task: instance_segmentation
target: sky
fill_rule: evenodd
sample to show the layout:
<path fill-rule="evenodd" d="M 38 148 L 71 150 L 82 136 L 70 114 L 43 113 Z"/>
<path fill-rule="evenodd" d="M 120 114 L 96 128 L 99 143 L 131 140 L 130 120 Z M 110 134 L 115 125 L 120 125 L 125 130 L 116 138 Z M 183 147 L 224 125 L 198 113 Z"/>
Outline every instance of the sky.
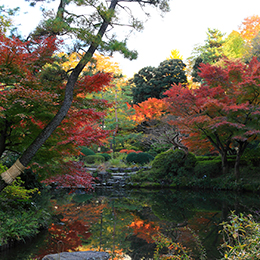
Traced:
<path fill-rule="evenodd" d="M 125 59 L 120 54 L 114 54 L 113 60 L 119 63 L 124 75 L 130 78 L 142 68 L 148 66 L 157 67 L 160 63 L 170 56 L 171 50 L 177 49 L 183 57 L 184 61 L 191 56 L 192 51 L 196 44 L 203 44 L 207 37 L 206 33 L 208 29 L 217 29 L 226 34 L 226 36 L 234 30 L 239 30 L 239 27 L 245 18 L 254 15 L 260 16 L 260 0 L 205 0 L 170 0 L 170 5 L 171 11 L 163 16 L 162 18 L 158 12 L 154 11 L 149 19 L 144 25 L 144 30 L 130 35 L 127 44 L 129 48 L 138 51 L 138 58 L 132 61 Z M 24 35 L 28 34 L 36 25 L 41 17 L 41 13 L 34 8 L 28 8 L 28 3 L 21 6 L 19 21 Z M 21 5 L 24 1 L 18 0 L 0 0 L 0 5 L 8 5 L 12 7 Z M 24 14 L 25 10 L 29 12 Z"/>

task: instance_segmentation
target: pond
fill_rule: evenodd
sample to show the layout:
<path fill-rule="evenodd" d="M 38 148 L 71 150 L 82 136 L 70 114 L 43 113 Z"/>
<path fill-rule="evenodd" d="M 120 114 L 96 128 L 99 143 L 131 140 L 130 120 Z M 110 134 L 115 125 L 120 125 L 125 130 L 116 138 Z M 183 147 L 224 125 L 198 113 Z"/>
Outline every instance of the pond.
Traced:
<path fill-rule="evenodd" d="M 231 211 L 250 213 L 257 212 L 260 207 L 259 194 L 239 194 L 228 192 L 168 190 L 131 190 L 99 189 L 92 193 L 85 193 L 79 190 L 74 193 L 60 190 L 54 193 L 52 203 L 58 216 L 56 222 L 51 224 L 48 230 L 42 232 L 35 238 L 14 248 L 0 253 L 0 259 L 11 260 L 41 259 L 44 255 L 63 251 L 88 250 L 98 250 L 110 252 L 113 257 L 110 259 L 153 259 L 153 254 L 156 246 L 155 239 L 158 235 L 166 237 L 192 251 L 194 259 L 198 259 L 203 252 L 207 255 L 207 259 L 218 259 L 222 256 L 218 249 L 221 242 L 220 228 L 219 224 L 226 220 Z"/>

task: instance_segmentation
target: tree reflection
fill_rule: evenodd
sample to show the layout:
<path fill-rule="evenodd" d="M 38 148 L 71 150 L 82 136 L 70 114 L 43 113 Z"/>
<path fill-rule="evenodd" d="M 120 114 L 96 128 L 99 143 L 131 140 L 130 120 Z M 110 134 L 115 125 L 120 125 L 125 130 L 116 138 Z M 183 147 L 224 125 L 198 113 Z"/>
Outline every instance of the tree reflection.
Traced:
<path fill-rule="evenodd" d="M 156 248 L 155 238 L 158 234 L 163 236 L 170 241 L 186 248 L 191 252 L 191 256 L 196 259 L 204 253 L 204 247 L 209 259 L 216 259 L 220 257 L 217 246 L 221 241 L 218 233 L 219 229 L 219 223 L 225 220 L 230 210 L 235 209 L 239 211 L 247 209 L 252 206 L 257 207 L 259 198 L 255 197 L 251 197 L 249 202 L 246 196 L 237 195 L 229 193 L 221 193 L 203 192 L 162 190 L 153 192 L 149 191 L 144 192 L 139 190 L 125 197 L 119 196 L 98 196 L 94 194 L 90 195 L 86 194 L 78 195 L 73 194 L 67 197 L 63 197 L 62 202 L 55 200 L 52 201 L 56 213 L 60 218 L 58 223 L 53 223 L 49 228 L 49 235 L 46 239 L 46 246 L 43 246 L 38 256 L 42 256 L 51 253 L 56 253 L 60 251 L 95 250 L 109 252 L 113 259 L 122 259 L 127 256 L 134 260 L 145 259 L 153 259 L 153 255 Z"/>

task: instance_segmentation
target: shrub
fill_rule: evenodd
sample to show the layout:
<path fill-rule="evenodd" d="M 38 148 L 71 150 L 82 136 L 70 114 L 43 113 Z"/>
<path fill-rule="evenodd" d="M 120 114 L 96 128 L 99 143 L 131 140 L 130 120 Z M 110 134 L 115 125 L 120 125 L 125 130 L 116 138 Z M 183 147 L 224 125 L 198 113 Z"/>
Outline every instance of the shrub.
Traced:
<path fill-rule="evenodd" d="M 195 176 L 199 178 L 208 177 L 214 177 L 218 176 L 222 173 L 221 162 L 222 161 L 216 160 L 211 160 L 207 161 L 198 161 L 194 169 Z"/>
<path fill-rule="evenodd" d="M 89 155 L 85 157 L 84 158 L 84 162 L 86 162 L 88 164 L 93 164 L 98 163 L 96 164 L 103 163 L 105 162 L 105 158 L 103 156 L 99 155 Z"/>
<path fill-rule="evenodd" d="M 39 191 L 38 188 L 36 188 L 28 190 L 25 187 L 21 186 L 25 184 L 24 183 L 21 179 L 20 177 L 17 177 L 15 181 L 10 185 L 7 186 L 3 191 L 0 196 L 8 199 L 14 203 L 16 203 L 18 200 L 18 203 L 24 202 L 28 202 L 30 199 L 32 194 Z"/>
<path fill-rule="evenodd" d="M 224 243 L 222 244 L 222 248 L 225 248 L 224 257 L 221 259 L 260 259 L 260 224 L 256 222 L 251 215 L 246 216 L 241 213 L 239 216 L 234 214 L 233 211 L 230 217 L 230 221 L 222 223 L 223 229 L 222 234 L 223 232 Z"/>
<path fill-rule="evenodd" d="M 22 240 L 27 237 L 31 237 L 38 233 L 40 228 L 46 228 L 51 220 L 51 215 L 48 211 L 50 206 L 48 202 L 50 197 L 43 195 L 39 193 L 37 188 L 26 190 L 22 185 L 24 184 L 19 177 L 11 184 L 7 186 L 0 194 L 0 239 L 0 246 L 5 244 L 11 240 Z"/>
<path fill-rule="evenodd" d="M 122 168 L 127 166 L 125 164 L 121 159 L 117 158 L 113 158 L 109 160 L 109 164 L 114 167 L 122 167 Z"/>
<path fill-rule="evenodd" d="M 1 164 L 0 165 L 0 174 L 6 171 L 7 170 L 9 169 L 5 166 Z"/>
<path fill-rule="evenodd" d="M 136 162 L 138 155 L 139 154 L 133 153 L 129 153 L 126 158 L 127 163 L 136 163 Z"/>
<path fill-rule="evenodd" d="M 148 163 L 154 159 L 155 158 L 151 155 L 147 153 L 143 153 L 143 152 L 138 153 L 132 152 L 134 153 L 129 153 L 127 157 L 126 158 L 127 163 L 135 163 L 143 165 L 144 164 Z"/>
<path fill-rule="evenodd" d="M 213 160 L 217 157 L 215 156 L 196 156 L 198 162 L 199 161 L 208 161 Z M 218 156 L 217 158 L 219 158 Z"/>
<path fill-rule="evenodd" d="M 91 155 L 95 155 L 95 152 L 90 149 L 86 147 L 83 147 L 81 150 L 82 153 L 86 156 Z"/>
<path fill-rule="evenodd" d="M 105 159 L 105 161 L 109 161 L 111 159 L 111 155 L 106 153 L 98 153 L 95 155 L 103 156 Z"/>
<path fill-rule="evenodd" d="M 188 176 L 192 174 L 197 161 L 195 156 L 191 153 L 186 154 L 184 151 L 180 150 L 170 150 L 166 152 L 164 152 L 156 156 L 152 163 L 152 170 L 151 172 L 153 176 L 160 179 L 164 179 L 169 180 L 178 175 L 186 175 Z"/>

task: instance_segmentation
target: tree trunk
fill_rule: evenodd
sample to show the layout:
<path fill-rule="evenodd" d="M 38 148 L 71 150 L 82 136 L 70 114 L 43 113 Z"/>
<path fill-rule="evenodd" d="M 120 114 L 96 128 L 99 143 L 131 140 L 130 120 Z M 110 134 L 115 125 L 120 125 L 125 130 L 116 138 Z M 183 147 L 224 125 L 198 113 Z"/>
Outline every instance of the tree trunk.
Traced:
<path fill-rule="evenodd" d="M 79 75 L 92 57 L 98 46 L 97 42 L 90 45 L 88 50 L 69 76 L 68 81 L 66 85 L 64 101 L 60 108 L 58 112 L 52 120 L 44 129 L 22 155 L 20 159 L 18 159 L 12 167 L 5 172 L 1 174 L 1 176 L 5 183 L 0 182 L 0 193 L 7 184 L 11 184 L 15 179 L 25 168 L 31 160 L 36 153 L 45 142 L 49 138 L 52 133 L 59 125 L 65 117 L 71 105 L 73 99 L 73 95 L 74 87 L 78 79 Z M 98 32 L 100 39 L 102 38 L 106 31 L 109 24 L 109 21 L 104 20 Z M 118 0 L 112 0 L 109 9 L 114 10 L 117 4 Z"/>
<path fill-rule="evenodd" d="M 236 179 L 236 181 L 238 181 L 240 177 L 240 161 L 241 157 L 243 154 L 248 144 L 248 142 L 247 141 L 241 142 L 243 141 L 239 142 L 238 150 L 237 152 L 235 164 L 234 170 L 234 174 Z"/>
<path fill-rule="evenodd" d="M 2 131 L 0 133 L 0 159 L 3 154 L 5 150 L 6 146 L 6 140 L 9 134 L 8 129 L 10 129 L 11 123 L 6 120 L 4 122 L 4 127 Z"/>
<path fill-rule="evenodd" d="M 227 154 L 225 151 L 222 151 L 221 156 L 221 160 L 222 164 L 221 162 L 222 170 L 223 174 L 226 174 L 228 170 L 228 167 Z"/>

